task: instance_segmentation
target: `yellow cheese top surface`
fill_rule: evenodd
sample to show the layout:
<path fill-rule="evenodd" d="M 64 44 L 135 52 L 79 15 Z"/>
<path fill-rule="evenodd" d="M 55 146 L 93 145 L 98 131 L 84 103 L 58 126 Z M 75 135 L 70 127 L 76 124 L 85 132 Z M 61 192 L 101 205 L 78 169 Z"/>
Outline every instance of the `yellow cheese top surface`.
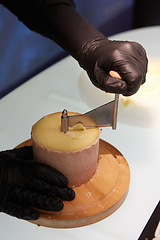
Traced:
<path fill-rule="evenodd" d="M 71 129 L 66 133 L 61 132 L 61 117 L 62 113 L 61 112 L 57 112 L 46 116 L 40 119 L 37 123 L 33 125 L 31 134 L 33 139 L 39 144 L 43 147 L 50 148 L 48 149 L 59 151 L 69 151 L 67 152 L 79 150 L 91 146 L 99 137 L 100 132 L 99 128 L 92 128 L 86 129 L 82 127 L 75 127 Z M 79 113 L 68 112 L 68 115 L 76 115 Z"/>

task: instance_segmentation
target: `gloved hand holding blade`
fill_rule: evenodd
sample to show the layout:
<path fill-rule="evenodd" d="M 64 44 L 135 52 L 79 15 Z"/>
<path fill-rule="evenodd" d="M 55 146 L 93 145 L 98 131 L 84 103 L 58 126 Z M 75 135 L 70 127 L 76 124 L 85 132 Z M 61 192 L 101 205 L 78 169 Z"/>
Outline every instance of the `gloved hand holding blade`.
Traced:
<path fill-rule="evenodd" d="M 119 94 L 115 94 L 115 100 L 112 101 L 99 107 L 92 110 L 84 114 L 80 115 L 68 116 L 67 110 L 65 109 L 63 110 L 61 118 L 61 131 L 65 133 L 67 132 L 69 127 L 73 127 L 75 124 L 80 123 L 86 128 L 103 127 L 107 127 L 112 126 L 112 129 L 116 129 L 117 122 L 118 106 L 119 98 Z M 110 71 L 110 75 L 111 75 L 114 77 L 120 78 L 120 77 L 116 72 L 112 71 Z"/>

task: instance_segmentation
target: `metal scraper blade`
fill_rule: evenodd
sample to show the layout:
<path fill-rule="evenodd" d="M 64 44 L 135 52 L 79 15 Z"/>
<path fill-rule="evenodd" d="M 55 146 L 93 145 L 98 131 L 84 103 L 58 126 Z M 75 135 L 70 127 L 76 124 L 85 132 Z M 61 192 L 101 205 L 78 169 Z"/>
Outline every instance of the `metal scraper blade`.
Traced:
<path fill-rule="evenodd" d="M 66 109 L 63 110 L 61 118 L 61 131 L 65 133 L 66 132 L 67 132 L 69 127 L 73 127 L 75 124 L 80 123 L 86 128 L 101 127 L 107 127 L 112 126 L 112 129 L 116 129 L 117 119 L 118 110 L 119 94 L 115 94 L 115 100 L 96 108 L 88 112 L 81 115 L 68 116 L 67 111 Z"/>

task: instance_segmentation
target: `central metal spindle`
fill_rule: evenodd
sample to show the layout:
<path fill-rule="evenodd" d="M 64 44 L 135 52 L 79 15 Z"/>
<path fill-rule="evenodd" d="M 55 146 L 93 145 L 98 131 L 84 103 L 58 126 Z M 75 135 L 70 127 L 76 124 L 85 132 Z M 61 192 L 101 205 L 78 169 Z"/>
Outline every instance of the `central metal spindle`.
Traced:
<path fill-rule="evenodd" d="M 68 120 L 69 122 L 68 114 L 66 109 L 65 108 L 62 112 L 61 121 L 61 131 L 65 133 L 68 131 Z"/>

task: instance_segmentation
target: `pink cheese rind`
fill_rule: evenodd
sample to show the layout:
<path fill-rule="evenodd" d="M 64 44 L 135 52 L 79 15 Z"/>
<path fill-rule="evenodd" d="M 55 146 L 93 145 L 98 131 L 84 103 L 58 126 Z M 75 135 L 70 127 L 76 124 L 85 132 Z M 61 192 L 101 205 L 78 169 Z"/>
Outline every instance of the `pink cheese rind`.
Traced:
<path fill-rule="evenodd" d="M 32 135 L 31 137 L 33 148 L 33 150 L 34 160 L 39 162 L 50 166 L 56 169 L 66 176 L 68 180 L 69 184 L 68 186 L 72 187 L 81 185 L 87 182 L 92 178 L 96 171 L 98 166 L 98 162 L 99 142 L 99 138 L 90 146 L 80 150 L 69 152 L 57 151 L 46 148 L 37 143 L 34 139 Z"/>

